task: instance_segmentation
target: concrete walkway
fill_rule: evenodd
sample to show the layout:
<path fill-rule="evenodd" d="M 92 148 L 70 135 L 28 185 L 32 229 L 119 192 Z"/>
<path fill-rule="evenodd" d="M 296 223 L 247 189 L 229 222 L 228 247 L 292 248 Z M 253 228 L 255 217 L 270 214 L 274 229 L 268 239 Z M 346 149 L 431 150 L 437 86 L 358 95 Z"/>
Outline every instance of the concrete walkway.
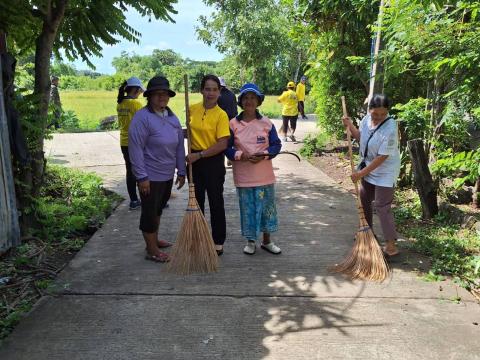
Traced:
<path fill-rule="evenodd" d="M 229 169 L 225 194 L 228 236 L 218 273 L 183 277 L 167 274 L 163 265 L 143 260 L 144 246 L 138 227 L 139 211 L 128 211 L 126 200 L 64 270 L 57 282 L 57 296 L 43 297 L 0 348 L 0 360 L 43 359 L 249 359 L 480 359 L 480 308 L 468 293 L 449 282 L 429 283 L 419 279 L 415 269 L 422 266 L 417 255 L 405 253 L 393 264 L 393 277 L 382 284 L 352 282 L 328 272 L 328 267 L 343 258 L 352 244 L 352 236 L 358 226 L 353 196 L 338 188 L 331 179 L 305 161 L 298 163 L 292 156 L 279 156 L 274 162 L 277 175 L 277 202 L 281 226 L 274 238 L 282 248 L 283 254 L 275 257 L 259 249 L 253 257 L 242 254 L 244 241 L 240 235 L 237 200 Z M 50 161 L 97 172 L 103 176 L 108 188 L 125 194 L 123 161 L 118 144 L 118 133 L 57 134 L 46 146 Z M 176 193 L 162 219 L 161 236 L 173 241 L 186 207 L 186 190 Z M 315 128 L 313 122 L 300 122 L 299 138 Z M 287 143 L 286 149 L 297 149 L 299 144 Z M 460 303 L 449 300 L 461 296 Z"/>

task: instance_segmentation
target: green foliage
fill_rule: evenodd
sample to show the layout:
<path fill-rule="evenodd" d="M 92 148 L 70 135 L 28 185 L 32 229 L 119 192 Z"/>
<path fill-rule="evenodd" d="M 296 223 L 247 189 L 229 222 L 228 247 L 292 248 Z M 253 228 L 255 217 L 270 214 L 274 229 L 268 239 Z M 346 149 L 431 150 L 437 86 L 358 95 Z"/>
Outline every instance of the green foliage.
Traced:
<path fill-rule="evenodd" d="M 9 34 L 8 49 L 14 55 L 34 54 L 35 71 L 30 113 L 20 112 L 25 127 L 32 156 L 22 170 L 15 173 L 22 185 L 21 193 L 18 197 L 19 208 L 23 215 L 20 219 L 22 230 L 26 232 L 31 215 L 28 211 L 38 194 L 42 182 L 45 169 L 44 154 L 44 140 L 48 133 L 48 108 L 50 77 L 50 61 L 53 54 L 58 59 L 65 57 L 70 61 L 81 58 L 93 68 L 93 64 L 88 60 L 92 56 L 102 57 L 103 45 L 115 45 L 122 38 L 138 43 L 141 33 L 127 24 L 125 12 L 130 8 L 135 9 L 141 16 L 174 22 L 170 15 L 176 13 L 173 7 L 175 0 L 99 0 L 94 2 L 81 0 L 41 0 L 35 1 L 19 0 L 15 1 L 0 2 L 0 33 Z"/>
<path fill-rule="evenodd" d="M 237 90 L 244 82 L 251 81 L 256 82 L 265 93 L 280 93 L 288 81 L 298 80 L 298 75 L 303 74 L 306 64 L 307 39 L 305 37 L 293 36 L 289 38 L 289 34 L 296 23 L 294 19 L 294 1 L 273 1 L 263 0 L 259 1 L 237 0 L 219 1 L 203 0 L 206 4 L 214 7 L 216 11 L 209 16 L 203 16 L 199 17 L 200 26 L 196 27 L 199 39 L 210 45 L 214 45 L 221 53 L 227 55 L 226 62 L 229 66 L 220 66 L 228 82 Z"/>
<path fill-rule="evenodd" d="M 59 77 L 68 75 L 70 76 L 77 75 L 77 71 L 74 65 L 72 64 L 65 63 L 61 61 L 56 61 L 51 64 L 51 74 Z"/>
<path fill-rule="evenodd" d="M 467 130 L 470 121 L 478 116 L 475 111 L 480 105 L 479 91 L 480 77 L 476 67 L 480 58 L 479 19 L 477 15 L 480 5 L 478 1 L 473 2 L 459 1 L 453 6 L 443 6 L 449 2 L 440 2 L 434 5 L 419 1 L 397 0 L 386 9 L 384 35 L 386 44 L 382 56 L 386 66 L 386 84 L 387 92 L 393 95 L 398 102 L 407 103 L 409 99 L 421 96 L 430 98 L 428 106 L 431 113 L 435 149 L 440 152 L 450 148 L 459 151 L 466 150 Z"/>
<path fill-rule="evenodd" d="M 25 299 L 20 301 L 16 307 L 15 311 L 10 311 L 9 304 L 4 303 L 0 301 L 0 312 L 8 314 L 4 317 L 0 317 L 0 339 L 4 338 L 12 331 L 16 324 L 20 321 L 21 317 L 31 309 L 33 304 L 31 301 Z"/>
<path fill-rule="evenodd" d="M 67 238 L 72 237 L 76 234 L 84 231 L 90 227 L 94 228 L 100 226 L 111 209 L 112 200 L 105 196 L 101 179 L 93 174 L 89 174 L 59 166 L 49 165 L 45 176 L 45 184 L 41 191 L 40 198 L 36 199 L 34 205 L 34 212 L 37 220 L 41 226 L 35 231 L 38 237 L 48 240 Z"/>
<path fill-rule="evenodd" d="M 304 157 L 308 158 L 325 148 L 326 144 L 330 141 L 330 136 L 323 132 L 314 135 L 309 133 L 304 140 L 302 147 L 299 152 Z"/>
<path fill-rule="evenodd" d="M 310 68 L 307 73 L 312 85 L 311 95 L 315 99 L 319 125 L 329 134 L 339 137 L 343 132 L 343 127 L 341 121 L 342 112 L 340 100 L 341 95 L 346 97 L 349 114 L 358 121 L 365 113 L 362 105 L 368 93 L 370 41 L 371 33 L 368 27 L 376 18 L 377 9 L 378 5 L 369 1 L 356 0 L 347 2 L 329 1 L 316 2 L 304 1 L 299 1 L 298 13 L 308 25 L 308 30 L 306 34 L 310 39 L 310 49 L 311 59 L 309 63 Z"/>
<path fill-rule="evenodd" d="M 68 112 L 70 110 L 78 115 L 79 125 L 79 130 L 93 130 L 97 129 L 102 118 L 116 114 L 116 101 L 117 91 L 65 91 L 60 93 L 64 110 Z M 170 99 L 169 105 L 182 122 L 184 121 L 184 95 L 178 92 L 176 97 Z M 191 103 L 199 102 L 201 98 L 199 93 L 194 93 L 189 95 Z M 137 99 L 144 104 L 146 104 L 144 96 Z"/>
<path fill-rule="evenodd" d="M 57 39 L 55 50 L 56 56 L 60 59 L 59 49 L 63 49 L 67 58 L 73 60 L 80 57 L 94 68 L 93 64 L 88 60 L 90 56 L 101 56 L 102 46 L 99 44 L 114 45 L 119 42 L 118 36 L 138 44 L 140 32 L 127 24 L 124 12 L 130 7 L 138 11 L 143 16 L 153 19 L 174 22 L 169 14 L 177 14 L 173 6 L 176 1 L 169 0 L 113 1 L 96 1 L 94 6 L 86 6 L 81 0 L 69 2 L 65 14 L 65 18 L 59 31 L 62 36 Z"/>
<path fill-rule="evenodd" d="M 104 75 L 96 73 L 87 72 L 83 74 L 78 71 L 74 74 L 66 74 L 60 77 L 60 88 L 66 90 L 117 90 L 122 83 L 128 78 L 132 76 L 138 77 L 146 84 L 153 76 L 162 75 L 169 79 L 171 87 L 177 91 L 183 91 L 184 84 L 183 79 L 184 74 L 188 74 L 190 79 L 189 86 L 191 91 L 199 91 L 202 77 L 206 74 L 222 74 L 217 69 L 219 63 L 211 61 L 195 61 L 183 58 L 172 50 L 154 50 L 152 54 L 143 56 L 122 52 L 121 57 L 115 57 L 112 62 L 117 72 L 113 75 Z"/>
<path fill-rule="evenodd" d="M 455 179 L 453 183 L 456 188 L 459 188 L 467 182 L 474 183 L 480 176 L 480 149 L 473 151 L 465 151 L 458 153 L 454 152 L 451 148 L 446 151 L 441 153 L 441 157 L 436 162 L 431 165 L 431 169 L 436 176 Z"/>
<path fill-rule="evenodd" d="M 122 74 L 126 78 L 133 76 L 139 77 L 142 81 L 147 81 L 155 75 L 165 74 L 165 67 L 173 67 L 182 65 L 184 61 L 179 54 L 170 49 L 166 50 L 162 50 L 154 49 L 151 55 L 142 56 L 134 54 L 130 54 L 124 51 L 119 57 L 113 57 L 112 64 L 115 68 L 117 74 Z"/>
<path fill-rule="evenodd" d="M 408 243 L 414 250 L 431 257 L 431 267 L 427 276 L 427 280 L 441 280 L 443 275 L 451 275 L 462 286 L 468 289 L 480 287 L 479 279 L 480 257 L 480 238 L 474 230 L 462 229 L 453 216 L 445 211 L 440 213 L 431 223 L 421 221 L 421 208 L 417 195 L 411 191 L 396 191 L 397 202 L 402 205 L 394 209 L 395 216 L 399 231 L 407 238 L 413 241 Z"/>
<path fill-rule="evenodd" d="M 74 111 L 70 110 L 68 110 L 62 113 L 59 121 L 61 129 L 65 131 L 71 131 L 78 130 L 80 127 L 79 119 L 78 118 Z"/>
<path fill-rule="evenodd" d="M 23 285 L 7 288 L 2 286 L 2 297 L 0 297 L 0 340 L 8 335 L 24 314 L 28 312 L 41 294 L 47 294 L 54 290 L 54 271 L 47 271 L 61 268 L 71 257 L 73 253 L 83 247 L 86 237 L 101 224 L 112 209 L 112 203 L 119 196 L 105 194 L 101 187 L 101 181 L 97 176 L 58 166 L 47 166 L 46 180 L 40 192 L 41 197 L 34 205 L 33 211 L 39 224 L 39 228 L 36 232 L 37 238 L 33 238 L 13 249 L 7 254 L 3 256 L 0 262 L 0 275 L 11 278 L 11 282 Z"/>
<path fill-rule="evenodd" d="M 430 116 L 430 112 L 427 108 L 429 101 L 423 98 L 418 98 L 414 99 L 410 99 L 406 104 L 398 104 L 393 107 L 393 111 L 396 112 L 396 116 L 399 120 L 399 127 L 402 134 L 405 138 L 405 141 L 419 138 L 420 139 L 430 139 L 431 135 Z"/>
<path fill-rule="evenodd" d="M 107 116 L 116 115 L 116 92 L 112 91 L 66 91 L 60 93 L 64 110 L 68 112 L 70 110 L 78 115 L 79 125 L 79 130 L 93 130 L 97 129 L 101 119 Z M 260 109 L 261 113 L 271 118 L 280 118 L 282 107 L 277 101 L 277 96 L 267 96 Z M 177 93 L 176 97 L 170 99 L 169 106 L 178 117 L 183 124 L 184 122 L 184 97 L 182 93 Z M 191 104 L 201 102 L 201 94 L 197 93 L 189 93 Z M 308 97 L 306 103 L 306 111 L 311 112 L 316 104 Z M 145 104 L 145 100 L 142 96 L 139 101 Z"/>

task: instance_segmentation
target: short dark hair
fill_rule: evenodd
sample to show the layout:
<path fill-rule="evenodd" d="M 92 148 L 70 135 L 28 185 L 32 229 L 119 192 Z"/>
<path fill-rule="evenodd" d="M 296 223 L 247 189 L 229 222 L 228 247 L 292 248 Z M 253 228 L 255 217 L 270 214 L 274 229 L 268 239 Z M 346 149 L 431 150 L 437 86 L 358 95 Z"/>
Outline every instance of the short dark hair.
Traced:
<path fill-rule="evenodd" d="M 379 108 L 383 108 L 390 109 L 391 104 L 390 100 L 386 95 L 382 94 L 373 94 L 372 98 L 370 100 L 368 107 L 369 111 L 370 109 Z"/>
<path fill-rule="evenodd" d="M 201 85 L 201 89 L 202 91 L 205 87 L 206 82 L 209 80 L 211 80 L 217 83 L 219 90 L 221 87 L 220 81 L 218 77 L 212 74 L 207 74 L 202 78 Z"/>

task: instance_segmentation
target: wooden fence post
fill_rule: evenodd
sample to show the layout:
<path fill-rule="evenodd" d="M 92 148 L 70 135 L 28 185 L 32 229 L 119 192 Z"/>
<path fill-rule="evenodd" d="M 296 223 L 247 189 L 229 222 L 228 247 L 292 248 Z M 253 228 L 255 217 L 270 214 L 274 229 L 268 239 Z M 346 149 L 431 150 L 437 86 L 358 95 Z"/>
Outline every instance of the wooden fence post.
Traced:
<path fill-rule="evenodd" d="M 0 227 L 0 254 L 11 248 L 20 244 L 20 231 L 19 226 L 13 175 L 10 147 L 9 131 L 5 108 L 3 81 L 3 76 L 2 55 L 6 53 L 6 37 L 4 33 L 0 33 L 0 221 L 2 225 Z"/>
<path fill-rule="evenodd" d="M 437 189 L 434 183 L 429 169 L 427 156 L 425 152 L 423 139 L 415 139 L 407 141 L 407 144 L 411 160 L 415 186 L 419 195 L 422 207 L 423 219 L 432 219 L 438 212 L 437 193 Z"/>

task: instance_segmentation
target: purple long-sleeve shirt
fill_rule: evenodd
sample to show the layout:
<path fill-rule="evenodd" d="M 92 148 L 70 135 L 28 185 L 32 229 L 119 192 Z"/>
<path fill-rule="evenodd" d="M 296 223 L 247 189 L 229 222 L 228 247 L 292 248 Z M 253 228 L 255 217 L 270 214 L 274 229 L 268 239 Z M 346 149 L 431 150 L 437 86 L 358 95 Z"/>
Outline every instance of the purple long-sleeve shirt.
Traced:
<path fill-rule="evenodd" d="M 173 179 L 176 168 L 179 176 L 185 176 L 186 167 L 183 131 L 179 120 L 168 107 L 166 112 L 163 116 L 150 112 L 146 106 L 135 113 L 129 128 L 129 141 L 128 146 L 130 159 L 133 173 L 138 182 L 147 180 L 156 181 L 167 181 Z"/>

